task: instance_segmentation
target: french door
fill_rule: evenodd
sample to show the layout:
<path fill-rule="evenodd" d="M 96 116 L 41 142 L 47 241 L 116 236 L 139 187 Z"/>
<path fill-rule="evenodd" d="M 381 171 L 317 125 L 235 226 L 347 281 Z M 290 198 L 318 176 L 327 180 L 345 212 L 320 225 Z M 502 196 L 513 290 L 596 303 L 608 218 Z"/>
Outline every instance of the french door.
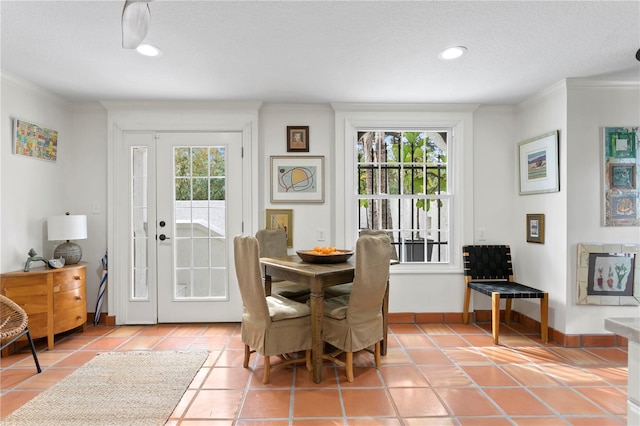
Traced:
<path fill-rule="evenodd" d="M 157 323 L 238 321 L 242 311 L 232 259 L 232 236 L 242 233 L 242 132 L 138 132 L 124 134 L 130 150 L 130 229 L 131 265 L 129 297 L 127 304 L 127 322 Z"/>

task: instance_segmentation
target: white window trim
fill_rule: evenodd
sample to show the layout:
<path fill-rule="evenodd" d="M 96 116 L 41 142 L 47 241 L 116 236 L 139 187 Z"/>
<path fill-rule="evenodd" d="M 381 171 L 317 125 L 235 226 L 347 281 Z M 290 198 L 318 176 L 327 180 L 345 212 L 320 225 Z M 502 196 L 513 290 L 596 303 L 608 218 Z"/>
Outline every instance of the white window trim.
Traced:
<path fill-rule="evenodd" d="M 336 103 L 332 104 L 335 113 L 335 171 L 342 174 L 341 184 L 335 184 L 335 234 L 337 246 L 355 247 L 357 212 L 354 207 L 355 175 L 353 168 L 355 164 L 354 134 L 360 129 L 367 128 L 402 129 L 432 127 L 452 127 L 454 139 L 448 155 L 453 158 L 449 171 L 451 178 L 447 182 L 454 195 L 450 228 L 451 262 L 447 264 L 427 264 L 411 263 L 398 265 L 393 268 L 393 273 L 458 273 L 462 271 L 461 248 L 464 241 L 472 241 L 473 217 L 473 112 L 478 105 L 382 104 L 351 104 Z"/>

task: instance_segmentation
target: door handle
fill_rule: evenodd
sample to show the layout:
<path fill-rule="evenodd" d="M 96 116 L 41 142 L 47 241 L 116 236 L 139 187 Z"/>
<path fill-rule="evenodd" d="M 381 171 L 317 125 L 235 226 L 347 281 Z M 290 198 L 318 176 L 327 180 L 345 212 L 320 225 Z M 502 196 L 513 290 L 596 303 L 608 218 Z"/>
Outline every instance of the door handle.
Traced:
<path fill-rule="evenodd" d="M 164 234 L 160 234 L 158 238 L 162 241 L 170 239 L 170 237 L 168 237 Z"/>

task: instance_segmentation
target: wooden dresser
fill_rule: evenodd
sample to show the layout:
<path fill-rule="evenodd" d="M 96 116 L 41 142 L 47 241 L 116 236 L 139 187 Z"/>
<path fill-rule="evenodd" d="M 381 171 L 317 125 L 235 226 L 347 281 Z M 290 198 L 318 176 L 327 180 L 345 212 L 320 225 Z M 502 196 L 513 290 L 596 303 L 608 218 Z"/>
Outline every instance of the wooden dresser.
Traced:
<path fill-rule="evenodd" d="M 29 272 L 19 271 L 4 273 L 0 275 L 0 292 L 22 307 L 27 312 L 29 319 L 28 326 L 33 339 L 47 337 L 48 349 L 54 349 L 54 335 L 81 326 L 83 330 L 86 325 L 87 312 L 86 303 L 86 262 L 76 264 L 57 269 L 43 267 L 31 268 Z"/>

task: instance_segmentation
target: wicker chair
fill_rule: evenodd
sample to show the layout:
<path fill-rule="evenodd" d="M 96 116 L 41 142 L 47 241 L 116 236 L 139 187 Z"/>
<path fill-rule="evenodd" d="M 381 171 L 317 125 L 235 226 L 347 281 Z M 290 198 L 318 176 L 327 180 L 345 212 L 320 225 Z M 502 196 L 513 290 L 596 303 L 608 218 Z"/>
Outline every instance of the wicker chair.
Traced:
<path fill-rule="evenodd" d="M 37 356 L 34 344 L 28 328 L 28 317 L 26 312 L 18 305 L 10 299 L 3 295 L 0 295 L 0 340 L 1 344 L 0 351 L 4 349 L 26 334 L 36 366 L 38 374 L 42 371 Z"/>

